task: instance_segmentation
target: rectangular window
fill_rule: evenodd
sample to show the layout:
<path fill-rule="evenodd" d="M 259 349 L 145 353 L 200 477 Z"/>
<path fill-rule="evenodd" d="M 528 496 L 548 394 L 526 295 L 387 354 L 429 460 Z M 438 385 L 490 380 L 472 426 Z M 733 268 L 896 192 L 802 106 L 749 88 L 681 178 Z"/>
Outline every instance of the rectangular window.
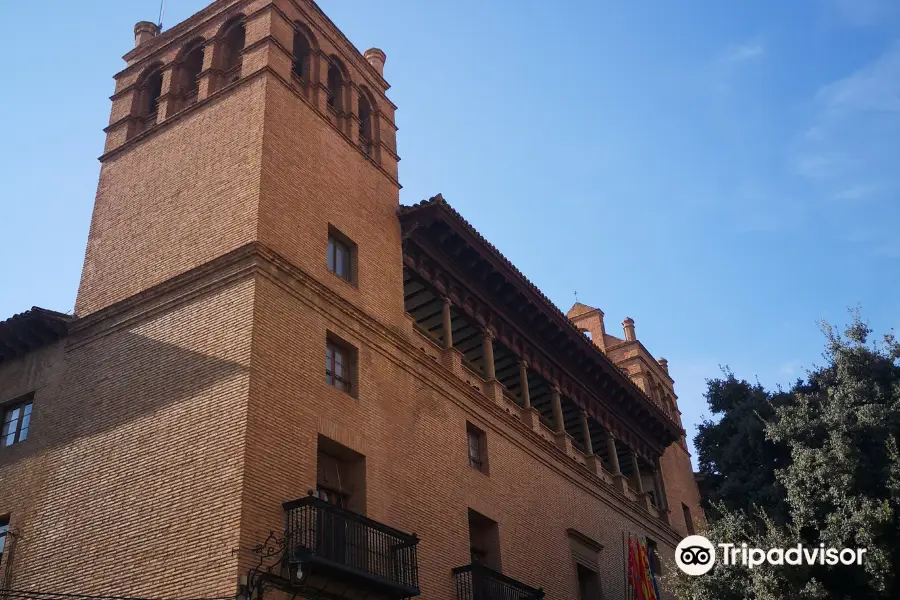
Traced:
<path fill-rule="evenodd" d="M 329 227 L 328 246 L 327 257 L 328 269 L 346 281 L 355 285 L 356 281 L 356 245 L 348 238 L 332 227 Z"/>
<path fill-rule="evenodd" d="M 326 339 L 326 360 L 325 371 L 327 384 L 355 397 L 356 365 L 356 351 L 351 346 L 336 339 L 329 334 Z"/>
<path fill-rule="evenodd" d="M 682 504 L 683 512 L 684 516 L 685 524 L 688 535 L 694 535 L 695 532 L 691 512 L 689 507 L 683 503 Z"/>
<path fill-rule="evenodd" d="M 0 563 L 2 563 L 4 552 L 5 552 L 6 540 L 8 533 L 9 525 L 9 521 L 8 517 L 2 517 L 0 520 Z"/>
<path fill-rule="evenodd" d="M 470 423 L 467 423 L 466 434 L 467 432 L 467 443 L 468 457 L 470 466 L 484 473 L 487 473 L 487 464 L 486 437 L 484 432 Z"/>
<path fill-rule="evenodd" d="M 0 437 L 3 446 L 9 446 L 15 443 L 26 440 L 28 435 L 32 408 L 32 401 L 30 395 L 27 400 L 21 401 L 8 406 L 4 410 L 2 433 Z"/>

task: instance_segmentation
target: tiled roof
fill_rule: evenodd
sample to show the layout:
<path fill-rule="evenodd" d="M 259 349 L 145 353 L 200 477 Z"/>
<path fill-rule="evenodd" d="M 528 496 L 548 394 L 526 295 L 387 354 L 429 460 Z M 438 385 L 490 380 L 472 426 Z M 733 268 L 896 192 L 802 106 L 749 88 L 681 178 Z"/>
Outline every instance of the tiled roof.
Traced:
<path fill-rule="evenodd" d="M 672 420 L 635 384 L 624 370 L 614 363 L 592 342 L 585 337 L 568 317 L 532 282 L 491 243 L 485 238 L 458 212 L 439 194 L 431 198 L 409 206 L 401 205 L 397 214 L 403 216 L 422 211 L 431 210 L 440 210 L 444 211 L 465 226 L 467 230 L 488 248 L 495 258 L 499 260 L 532 291 L 544 302 L 546 308 L 569 327 L 585 345 L 585 349 L 621 375 L 626 385 L 635 394 L 642 398 L 668 421 Z"/>
<path fill-rule="evenodd" d="M 578 330 L 554 303 L 510 261 L 488 240 L 481 235 L 468 221 L 445 200 L 440 193 L 433 197 L 410 206 L 400 206 L 400 214 L 410 213 L 430 207 L 438 206 L 446 210 L 454 217 L 466 226 L 470 232 L 474 235 L 491 250 L 495 257 L 502 261 L 505 265 L 562 318 L 566 320 L 573 329 Z"/>
<path fill-rule="evenodd" d="M 5 320 L 0 322 L 0 364 L 6 362 L 61 339 L 67 335 L 68 323 L 75 319 L 72 316 L 34 306 L 32 309 L 15 315 Z"/>

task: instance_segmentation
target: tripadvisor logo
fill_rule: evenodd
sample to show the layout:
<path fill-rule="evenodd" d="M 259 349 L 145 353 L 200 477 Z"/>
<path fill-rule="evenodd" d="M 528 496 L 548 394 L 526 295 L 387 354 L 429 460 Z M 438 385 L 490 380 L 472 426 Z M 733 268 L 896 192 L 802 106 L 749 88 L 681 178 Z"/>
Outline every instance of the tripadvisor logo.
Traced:
<path fill-rule="evenodd" d="M 721 552 L 721 563 L 726 566 L 741 565 L 752 569 L 764 564 L 777 565 L 863 565 L 863 555 L 868 551 L 864 548 L 847 549 L 826 548 L 823 543 L 816 547 L 806 547 L 801 544 L 788 548 L 774 548 L 766 550 L 750 547 L 745 543 L 739 546 L 732 543 L 721 543 L 717 545 Z M 704 574 L 711 570 L 717 559 L 715 546 L 706 538 L 698 535 L 692 535 L 682 540 L 676 548 L 675 557 L 676 564 L 684 573 L 695 576 Z"/>
<path fill-rule="evenodd" d="M 716 558 L 715 549 L 713 545 L 707 538 L 697 535 L 693 535 L 685 538 L 676 546 L 675 558 L 677 566 L 686 574 L 695 576 L 705 574 L 713 568 Z"/>

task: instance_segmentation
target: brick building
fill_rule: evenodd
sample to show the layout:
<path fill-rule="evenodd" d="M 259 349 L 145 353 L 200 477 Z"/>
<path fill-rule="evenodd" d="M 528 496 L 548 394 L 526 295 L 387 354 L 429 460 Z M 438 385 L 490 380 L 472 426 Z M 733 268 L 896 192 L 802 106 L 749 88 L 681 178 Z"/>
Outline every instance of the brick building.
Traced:
<path fill-rule="evenodd" d="M 415 206 L 399 206 L 396 131 L 381 49 L 359 52 L 311 0 L 220 0 L 163 33 L 146 21 L 135 26 L 136 45 L 118 74 L 75 317 L 36 308 L 0 323 L 0 397 L 4 426 L 0 447 L 0 586 L 21 590 L 157 597 L 229 597 L 258 594 L 257 582 L 267 581 L 265 594 L 298 593 L 307 597 L 467 599 L 500 598 L 624 598 L 626 566 L 623 545 L 628 535 L 649 540 L 664 560 L 702 517 L 668 367 L 637 340 L 633 320 L 625 319 L 622 339 L 606 332 L 602 310 L 578 303 L 565 315 L 438 195 Z"/>

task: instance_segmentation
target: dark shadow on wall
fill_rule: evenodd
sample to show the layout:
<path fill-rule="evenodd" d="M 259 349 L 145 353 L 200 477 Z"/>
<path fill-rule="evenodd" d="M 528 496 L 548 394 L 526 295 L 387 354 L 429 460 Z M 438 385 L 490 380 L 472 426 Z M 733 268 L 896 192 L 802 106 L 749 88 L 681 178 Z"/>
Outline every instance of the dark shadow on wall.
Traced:
<path fill-rule="evenodd" d="M 229 569 L 235 538 L 229 529 L 208 525 L 218 519 L 222 494 L 234 496 L 241 482 L 228 490 L 221 489 L 236 458 L 227 450 L 239 447 L 242 419 L 234 417 L 246 409 L 245 384 L 236 381 L 249 370 L 236 360 L 216 357 L 124 330 L 67 351 L 66 369 L 56 390 L 45 389 L 35 397 L 29 439 L 0 450 L 0 510 L 10 509 L 21 537 L 12 571 L 14 586 L 82 591 L 115 590 L 123 594 L 150 594 L 150 589 L 135 587 L 135 582 L 165 581 L 181 586 L 185 577 L 198 583 L 188 589 L 153 588 L 153 593 L 198 596 L 222 594 L 210 581 L 211 575 Z M 249 361 L 249 339 L 229 333 L 227 318 L 222 333 L 217 333 L 215 343 L 202 342 L 203 335 L 172 331 L 187 344 L 206 345 Z M 178 405 L 192 402 L 222 382 L 234 382 L 204 400 L 178 411 Z M 198 516 L 183 512 L 191 504 L 205 508 Z M 218 451 L 208 444 L 221 440 Z M 199 480 L 216 483 L 193 486 Z"/>
<path fill-rule="evenodd" d="M 0 469 L 45 451 L 65 446 L 80 438 L 104 433 L 194 398 L 214 385 L 247 371 L 246 367 L 235 361 L 211 356 L 131 332 L 120 332 L 67 351 L 65 371 L 56 390 L 46 390 L 35 399 L 28 440 L 0 449 Z M 128 434 L 151 441 L 149 431 L 136 430 Z M 221 340 L 220 347 L 234 347 L 234 340 Z M 235 402 L 240 402 L 235 389 Z M 216 403 L 229 400 L 217 398 Z"/>

